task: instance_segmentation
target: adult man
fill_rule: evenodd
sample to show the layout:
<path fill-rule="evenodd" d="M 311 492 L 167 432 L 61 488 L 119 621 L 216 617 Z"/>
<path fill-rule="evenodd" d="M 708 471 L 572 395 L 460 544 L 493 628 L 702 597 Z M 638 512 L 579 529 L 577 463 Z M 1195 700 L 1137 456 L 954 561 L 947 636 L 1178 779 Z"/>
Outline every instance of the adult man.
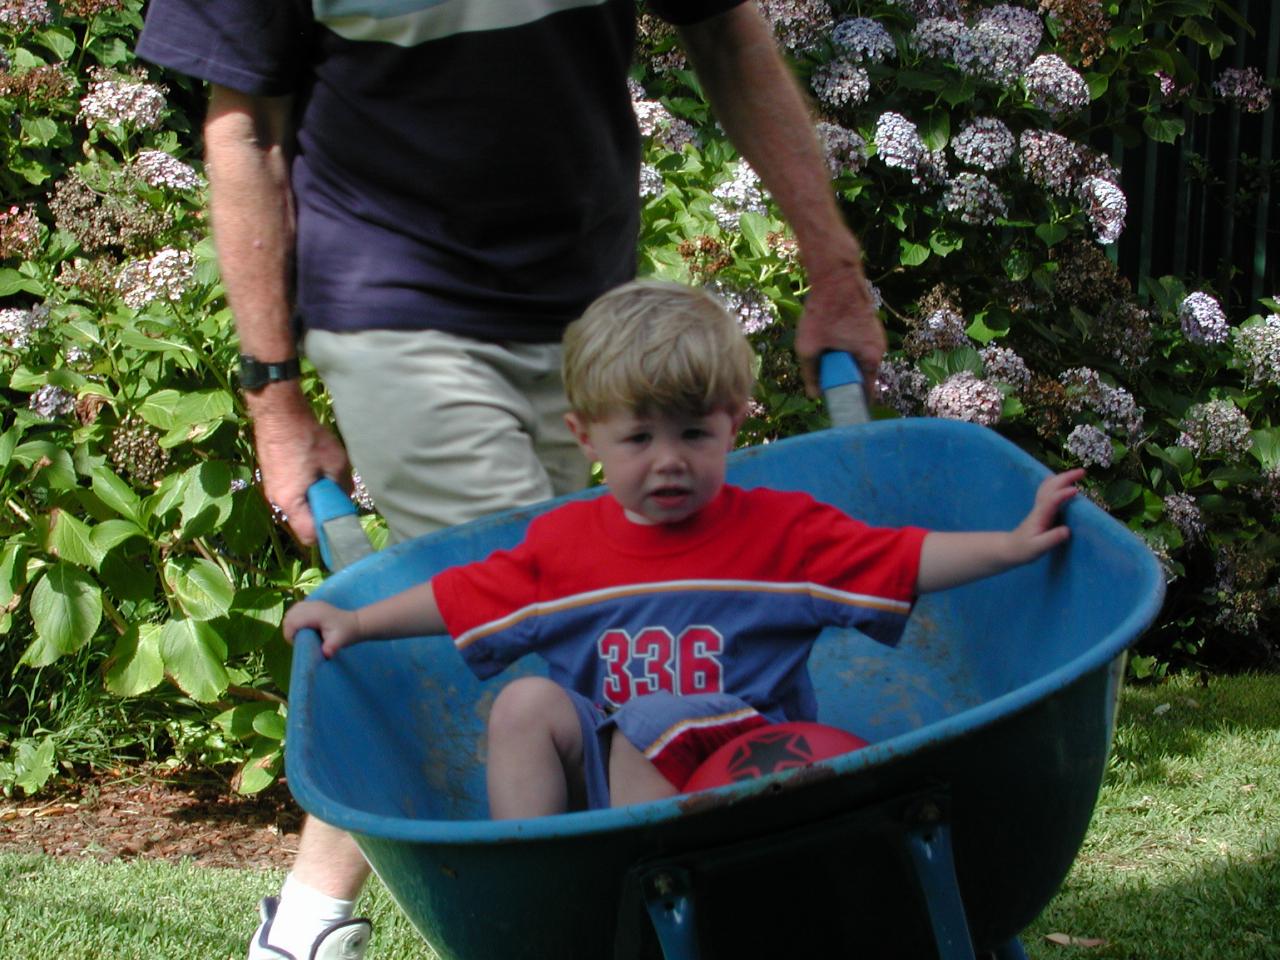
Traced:
<path fill-rule="evenodd" d="M 246 395 L 265 492 L 304 543 L 315 539 L 304 490 L 319 475 L 348 482 L 348 452 L 397 539 L 566 491 L 584 482 L 559 383 L 559 333 L 598 293 L 632 276 L 638 218 L 638 136 L 625 81 L 635 28 L 635 0 L 152 0 L 138 54 L 213 84 L 205 135 L 215 240 L 246 363 Z M 721 123 L 781 207 L 795 232 L 812 288 L 796 341 L 811 389 L 821 348 L 850 349 L 871 378 L 886 345 L 862 274 L 860 249 L 839 215 L 805 105 L 755 5 L 736 0 L 652 0 L 651 5 L 675 24 Z M 280 902 L 264 901 L 263 922 L 250 947 L 250 958 L 361 956 L 369 924 L 349 918 L 368 869 L 353 842 L 338 830 L 309 820 Z M 295 379 L 298 334 L 331 395 L 346 447 L 317 422 Z"/>

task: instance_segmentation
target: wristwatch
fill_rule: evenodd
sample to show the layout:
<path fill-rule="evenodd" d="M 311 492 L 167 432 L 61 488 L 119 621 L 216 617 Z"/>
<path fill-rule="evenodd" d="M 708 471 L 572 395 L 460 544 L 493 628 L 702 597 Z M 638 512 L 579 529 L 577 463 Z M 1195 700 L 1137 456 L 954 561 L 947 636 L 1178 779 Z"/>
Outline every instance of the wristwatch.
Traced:
<path fill-rule="evenodd" d="M 300 365 L 297 357 L 292 357 L 282 361 L 266 363 L 248 354 L 241 354 L 239 360 L 239 382 L 242 390 L 256 390 L 271 383 L 300 378 Z"/>

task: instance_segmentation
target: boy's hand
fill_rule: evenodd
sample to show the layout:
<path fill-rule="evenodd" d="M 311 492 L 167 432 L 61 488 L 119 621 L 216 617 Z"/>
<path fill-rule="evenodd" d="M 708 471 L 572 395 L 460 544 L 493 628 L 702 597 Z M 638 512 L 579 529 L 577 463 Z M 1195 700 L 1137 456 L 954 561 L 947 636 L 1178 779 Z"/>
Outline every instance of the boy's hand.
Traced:
<path fill-rule="evenodd" d="M 282 624 L 285 639 L 291 644 L 298 631 L 309 628 L 315 630 L 321 637 L 323 655 L 328 659 L 340 648 L 365 639 L 360 630 L 359 619 L 355 611 L 344 610 L 321 601 L 303 601 L 296 604 L 287 611 Z"/>
<path fill-rule="evenodd" d="M 1068 539 L 1071 533 L 1066 526 L 1057 522 L 1059 512 L 1062 506 L 1076 494 L 1078 481 L 1082 479 L 1085 473 L 1083 469 L 1077 468 L 1047 477 L 1038 488 L 1033 506 L 1028 514 L 1012 533 L 1018 554 L 1017 563 L 1024 563 L 1032 560 Z"/>

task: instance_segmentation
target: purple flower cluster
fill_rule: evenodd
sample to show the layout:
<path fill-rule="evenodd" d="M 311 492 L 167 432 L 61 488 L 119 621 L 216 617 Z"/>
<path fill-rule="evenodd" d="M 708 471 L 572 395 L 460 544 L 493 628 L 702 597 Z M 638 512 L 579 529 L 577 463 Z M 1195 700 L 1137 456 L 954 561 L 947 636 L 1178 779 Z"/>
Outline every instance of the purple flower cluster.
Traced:
<path fill-rule="evenodd" d="M 882 114 L 877 120 L 874 137 L 878 157 L 888 166 L 911 171 L 915 171 L 926 155 L 926 148 L 915 124 L 899 113 L 889 111 Z"/>
<path fill-rule="evenodd" d="M 69 415 L 75 411 L 76 396 L 65 389 L 52 384 L 45 384 L 40 387 L 29 397 L 28 407 L 41 418 L 50 419 Z"/>
<path fill-rule="evenodd" d="M 962 21 L 939 16 L 919 20 L 909 38 L 910 45 L 918 54 L 953 63 L 967 72 L 976 59 L 972 35 L 967 25 Z"/>
<path fill-rule="evenodd" d="M 1103 381 L 1097 372 L 1087 367 L 1077 367 L 1063 372 L 1059 379 L 1065 391 L 1066 408 L 1077 412 L 1086 410 L 1091 411 L 1099 417 L 1107 430 L 1133 436 L 1141 431 L 1143 420 L 1143 412 L 1130 392 L 1123 388 L 1110 385 Z"/>
<path fill-rule="evenodd" d="M 832 31 L 830 39 L 835 47 L 848 56 L 861 62 L 881 62 L 895 54 L 896 49 L 892 36 L 878 21 L 862 17 L 855 17 L 840 20 Z"/>
<path fill-rule="evenodd" d="M 28 204 L 24 209 L 14 205 L 6 211 L 0 211 L 0 258 L 11 258 L 26 259 L 34 253 L 39 244 L 39 222 L 32 205 Z"/>
<path fill-rule="evenodd" d="M 930 311 L 911 327 L 903 347 L 913 356 L 921 356 L 936 351 L 947 351 L 969 346 L 970 340 L 966 332 L 964 317 L 958 312 L 946 305 Z"/>
<path fill-rule="evenodd" d="M 1003 407 L 1003 395 L 998 387 L 968 371 L 961 371 L 949 377 L 930 391 L 925 401 L 925 408 L 932 416 L 992 426 L 999 422 Z"/>
<path fill-rule="evenodd" d="M 659 196 L 665 191 L 665 183 L 662 173 L 655 165 L 646 162 L 641 165 L 639 176 L 639 197 L 648 200 Z"/>
<path fill-rule="evenodd" d="M 927 376 L 910 362 L 887 359 L 878 369 L 877 384 L 881 400 L 904 417 L 918 415 L 930 388 Z"/>
<path fill-rule="evenodd" d="M 995 344 L 990 344 L 979 351 L 983 364 L 985 377 L 989 380 L 1006 383 L 1019 390 L 1025 389 L 1031 382 L 1031 373 L 1024 360 L 1012 349 Z"/>
<path fill-rule="evenodd" d="M 1086 467 L 1098 466 L 1106 468 L 1111 466 L 1114 453 L 1110 437 L 1099 427 L 1088 424 L 1080 424 L 1074 427 L 1064 442 L 1064 449 Z"/>
<path fill-rule="evenodd" d="M 1090 98 L 1088 87 L 1083 77 L 1072 68 L 1060 57 L 1054 54 L 1045 54 L 1036 58 L 1023 72 L 1022 78 L 1028 97 L 1034 105 L 1056 117 L 1064 114 L 1077 112 L 1089 104 Z"/>
<path fill-rule="evenodd" d="M 1029 179 L 1038 186 L 1060 196 L 1069 196 L 1074 188 L 1083 160 L 1079 144 L 1060 134 L 1032 128 L 1024 130 L 1020 137 L 1020 161 L 1024 172 Z"/>
<path fill-rule="evenodd" d="M 838 111 L 864 103 L 870 93 L 870 81 L 866 70 L 848 58 L 838 58 L 816 69 L 811 76 L 810 83 L 815 95 L 820 103 L 829 110 Z"/>
<path fill-rule="evenodd" d="M 673 152 L 679 153 L 685 144 L 694 142 L 696 135 L 694 127 L 686 121 L 672 115 L 660 101 L 635 97 L 635 90 L 633 89 L 632 105 L 642 135 L 652 139 Z"/>
<path fill-rule="evenodd" d="M 1005 167 L 1011 160 L 1016 149 L 1017 143 L 1011 131 L 1001 120 L 990 117 L 978 117 L 965 124 L 951 142 L 951 148 L 961 162 L 989 171 Z"/>
<path fill-rule="evenodd" d="M 1183 334 L 1191 343 L 1206 344 L 1222 344 L 1229 338 L 1229 327 L 1224 313 L 1218 301 L 1210 295 L 1203 292 L 1194 292 L 1185 298 L 1179 308 L 1179 317 Z"/>
<path fill-rule="evenodd" d="M 950 17 L 959 16 L 961 12 L 961 0 L 890 0 L 894 5 L 904 8 L 918 20 L 937 17 Z"/>
<path fill-rule="evenodd" d="M 969 71 L 1005 86 L 1013 85 L 1032 61 L 1044 33 L 1043 22 L 1035 12 L 1023 8 L 1002 4 L 981 11 L 971 29 L 974 59 Z"/>
<path fill-rule="evenodd" d="M 1008 205 L 1004 194 L 985 175 L 969 172 L 962 172 L 949 181 L 941 201 L 942 208 L 956 215 L 962 222 L 973 225 L 989 225 L 1008 215 Z"/>
<path fill-rule="evenodd" d="M 1270 87 L 1256 68 L 1250 66 L 1242 68 L 1225 68 L 1212 86 L 1216 93 L 1246 112 L 1257 113 L 1263 112 L 1270 107 L 1272 94 Z"/>
<path fill-rule="evenodd" d="M 1200 539 L 1204 534 L 1206 529 L 1202 511 L 1194 497 L 1185 493 L 1172 493 L 1163 498 L 1164 514 L 1181 533 L 1185 541 L 1192 542 Z"/>
<path fill-rule="evenodd" d="M 834 20 L 829 5 L 823 0 L 759 0 L 758 4 L 762 13 L 770 24 L 778 40 L 787 51 L 794 53 L 801 53 L 818 49 L 834 27 Z"/>
<path fill-rule="evenodd" d="M 715 281 L 707 288 L 721 300 L 730 314 L 736 317 L 743 332 L 748 335 L 762 333 L 775 323 L 777 319 L 776 307 L 766 295 L 756 287 L 744 288 L 732 287 L 720 281 Z"/>
<path fill-rule="evenodd" d="M 15 31 L 52 22 L 52 14 L 46 0 L 1 0 L 0 5 L 0 25 Z"/>
<path fill-rule="evenodd" d="M 840 125 L 823 121 L 819 121 L 815 126 L 831 175 L 835 177 L 845 174 L 853 174 L 859 172 L 866 164 L 868 151 L 866 142 L 859 134 Z"/>
<path fill-rule="evenodd" d="M 1252 446 L 1251 427 L 1245 414 L 1229 399 L 1216 399 L 1192 406 L 1183 417 L 1178 445 L 1191 449 L 1198 455 L 1216 456 L 1228 460 L 1236 460 L 1248 453 Z"/>
<path fill-rule="evenodd" d="M 114 78 L 98 69 L 86 95 L 80 102 L 79 117 L 87 127 L 100 123 L 132 126 L 138 129 L 151 129 L 157 127 L 166 104 L 165 90 L 159 86 L 134 79 Z"/>
<path fill-rule="evenodd" d="M 1234 348 L 1236 360 L 1244 367 L 1250 381 L 1255 384 L 1280 384 L 1280 315 L 1272 314 L 1259 323 L 1254 323 L 1234 329 Z"/>

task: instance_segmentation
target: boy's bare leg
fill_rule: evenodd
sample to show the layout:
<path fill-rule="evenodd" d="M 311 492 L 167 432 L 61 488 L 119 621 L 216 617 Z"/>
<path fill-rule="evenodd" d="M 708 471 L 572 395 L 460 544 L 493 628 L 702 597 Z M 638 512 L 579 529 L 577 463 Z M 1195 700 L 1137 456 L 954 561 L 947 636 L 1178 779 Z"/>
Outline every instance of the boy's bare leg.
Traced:
<path fill-rule="evenodd" d="M 491 817 L 498 819 L 525 818 L 559 813 L 582 805 L 585 788 L 582 773 L 583 751 L 582 735 L 577 712 L 567 693 L 553 681 L 539 677 L 524 677 L 513 682 L 500 693 L 490 713 L 488 731 L 487 785 Z"/>
<path fill-rule="evenodd" d="M 344 831 L 309 816 L 304 821 L 299 840 L 298 850 L 292 869 L 293 875 L 309 886 L 333 898 L 345 900 L 356 900 L 370 872 L 370 868 L 354 840 Z"/>
<path fill-rule="evenodd" d="M 679 791 L 619 730 L 615 729 L 611 741 L 609 767 L 609 778 L 611 805 L 615 807 L 660 799 L 674 795 Z"/>

